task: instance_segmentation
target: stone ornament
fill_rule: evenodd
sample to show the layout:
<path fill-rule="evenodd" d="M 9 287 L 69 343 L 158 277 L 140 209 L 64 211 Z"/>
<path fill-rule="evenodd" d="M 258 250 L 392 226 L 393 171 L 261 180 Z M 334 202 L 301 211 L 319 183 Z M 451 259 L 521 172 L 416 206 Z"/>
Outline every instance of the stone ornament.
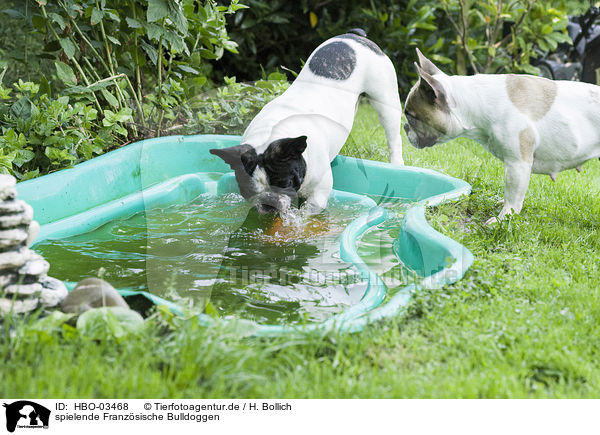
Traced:
<path fill-rule="evenodd" d="M 39 224 L 33 220 L 33 208 L 25 202 L 17 199 L 16 180 L 12 175 L 0 174 L 0 315 L 5 315 L 9 313 L 23 313 L 31 311 L 41 306 L 53 307 L 59 305 L 65 298 L 68 292 L 66 286 L 60 281 L 47 275 L 50 265 L 43 257 L 28 248 L 38 234 Z"/>
<path fill-rule="evenodd" d="M 79 314 L 94 308 L 107 307 L 118 307 L 129 308 L 128 304 L 112 285 L 102 279 L 96 278 L 86 278 L 79 282 L 73 290 L 68 295 L 61 304 L 61 311 L 68 313 L 75 313 Z"/>

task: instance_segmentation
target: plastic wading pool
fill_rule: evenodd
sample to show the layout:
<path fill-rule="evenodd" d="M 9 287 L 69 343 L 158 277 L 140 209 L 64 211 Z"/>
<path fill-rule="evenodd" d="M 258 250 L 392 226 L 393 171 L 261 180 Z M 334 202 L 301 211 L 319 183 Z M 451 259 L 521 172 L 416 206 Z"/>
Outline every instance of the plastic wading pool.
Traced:
<path fill-rule="evenodd" d="M 425 218 L 425 207 L 456 199 L 471 192 L 469 183 L 430 170 L 338 156 L 332 163 L 335 196 L 342 199 L 347 198 L 371 207 L 369 211 L 350 223 L 340 237 L 340 256 L 342 260 L 353 264 L 368 285 L 360 301 L 325 321 L 298 325 L 268 325 L 237 319 L 250 334 L 266 335 L 318 330 L 360 331 L 369 322 L 399 314 L 419 287 L 434 288 L 460 280 L 473 261 L 473 256 L 464 246 L 430 228 Z M 18 184 L 18 196 L 33 206 L 35 219 L 42 225 L 34 245 L 45 240 L 60 239 L 88 232 L 112 220 L 125 217 L 149 208 L 187 202 L 205 193 L 217 195 L 238 190 L 234 178 L 227 164 L 207 151 L 211 148 L 221 148 L 239 144 L 240 136 L 199 135 L 165 137 L 141 141 L 111 152 L 71 168 Z M 357 251 L 357 242 L 366 231 L 386 220 L 386 209 L 378 206 L 371 198 L 380 198 L 387 201 L 400 200 L 412 203 L 403 218 L 399 235 L 393 243 L 393 248 L 401 263 L 421 276 L 422 280 L 405 286 L 390 297 L 386 297 L 386 287 L 381 279 L 361 258 Z M 155 304 L 165 305 L 176 314 L 183 314 L 177 304 L 145 291 L 118 289 L 123 296 L 142 295 Z M 200 320 L 207 326 L 223 320 L 199 313 Z M 70 289 L 74 283 L 66 283 Z"/>

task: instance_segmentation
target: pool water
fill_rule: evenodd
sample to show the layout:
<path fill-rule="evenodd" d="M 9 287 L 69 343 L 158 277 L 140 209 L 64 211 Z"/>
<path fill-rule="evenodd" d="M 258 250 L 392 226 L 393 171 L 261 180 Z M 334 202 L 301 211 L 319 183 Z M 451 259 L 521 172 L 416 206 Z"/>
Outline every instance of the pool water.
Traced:
<path fill-rule="evenodd" d="M 115 287 L 147 291 L 182 305 L 195 312 L 203 311 L 208 301 L 220 317 L 236 316 L 262 323 L 298 323 L 322 321 L 358 302 L 367 287 L 352 266 L 339 258 L 339 236 L 348 224 L 369 209 L 365 205 L 348 201 L 332 200 L 324 213 L 303 220 L 294 215 L 279 219 L 258 215 L 240 195 L 232 193 L 220 196 L 205 194 L 188 203 L 145 210 L 127 218 L 111 221 L 90 232 L 64 239 L 43 241 L 34 248 L 52 264 L 52 276 L 73 283 L 90 276 L 101 276 Z M 394 217 L 366 233 L 359 243 L 359 253 L 365 262 L 383 278 L 389 289 L 401 284 L 405 276 L 391 245 L 398 232 L 404 205 L 396 205 L 390 208 Z"/>

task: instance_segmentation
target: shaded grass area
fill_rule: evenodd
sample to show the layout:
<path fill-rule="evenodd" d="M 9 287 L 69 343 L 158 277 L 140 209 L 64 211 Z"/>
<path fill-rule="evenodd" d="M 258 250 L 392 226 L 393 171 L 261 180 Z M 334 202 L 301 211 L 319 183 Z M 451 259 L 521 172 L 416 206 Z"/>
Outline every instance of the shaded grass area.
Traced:
<path fill-rule="evenodd" d="M 596 161 L 586 164 L 581 175 L 572 170 L 560 174 L 555 184 L 546 176 L 533 176 L 522 215 L 493 228 L 482 224 L 500 208 L 496 204 L 503 191 L 503 166 L 474 142 L 461 139 L 426 150 L 415 150 L 405 141 L 404 156 L 406 164 L 434 169 L 464 179 L 473 185 L 472 196 L 428 210 L 428 218 L 439 231 L 459 241 L 475 254 L 475 262 L 461 282 L 440 289 L 417 293 L 405 314 L 371 326 L 357 334 L 335 334 L 265 339 L 243 337 L 243 325 L 206 330 L 191 319 L 176 319 L 157 311 L 142 334 L 122 340 L 93 341 L 80 336 L 68 325 L 51 332 L 33 330 L 34 319 L 18 319 L 2 324 L 0 339 L 0 397 L 196 397 L 368 398 L 387 397 L 597 397 L 600 385 L 598 363 L 600 307 L 598 300 L 600 277 L 600 164 Z M 384 135 L 371 108 L 363 106 L 343 154 L 386 161 L 387 152 Z"/>

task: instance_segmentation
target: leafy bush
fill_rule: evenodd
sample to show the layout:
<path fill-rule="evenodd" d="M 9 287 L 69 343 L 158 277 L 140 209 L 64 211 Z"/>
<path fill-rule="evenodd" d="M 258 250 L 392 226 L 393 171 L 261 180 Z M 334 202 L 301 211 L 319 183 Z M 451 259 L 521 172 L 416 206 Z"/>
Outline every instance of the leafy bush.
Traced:
<path fill-rule="evenodd" d="M 566 32 L 568 21 L 568 13 L 582 13 L 582 3 L 563 0 L 506 0 L 442 0 L 441 9 L 444 13 L 442 18 L 452 28 L 451 55 L 455 60 L 454 71 L 464 75 L 467 71 L 473 73 L 522 72 L 537 74 L 539 70 L 530 64 L 531 60 L 546 52 L 555 50 L 560 43 L 572 43 Z"/>
<path fill-rule="evenodd" d="M 221 58 L 226 51 L 236 53 L 236 43 L 228 38 L 225 17 L 245 7 L 236 0 L 231 0 L 227 6 L 219 6 L 212 0 L 58 0 L 52 3 L 45 0 L 29 0 L 25 2 L 14 1 L 11 8 L 2 11 L 16 29 L 17 40 L 24 43 L 26 56 L 20 56 L 18 48 L 9 44 L 0 53 L 0 86 L 9 69 L 35 78 L 27 82 L 19 78 L 14 85 L 0 88 L 0 171 L 13 173 L 21 180 L 73 164 L 130 141 L 177 131 L 177 122 L 184 124 L 195 115 L 189 104 L 192 97 L 212 87 L 210 62 Z M 41 71 L 34 74 L 23 64 L 36 59 Z M 31 36 L 23 37 L 23 31 L 29 24 Z"/>
<path fill-rule="evenodd" d="M 284 74 L 278 73 L 271 73 L 268 77 L 252 84 L 236 82 L 235 78 L 225 78 L 226 86 L 214 90 L 198 97 L 191 102 L 195 115 L 182 133 L 215 133 L 242 134 L 245 128 L 261 108 L 288 88 L 289 84 Z"/>
<path fill-rule="evenodd" d="M 227 19 L 230 37 L 238 43 L 240 55 L 232 57 L 224 57 L 215 68 L 244 80 L 253 80 L 265 69 L 269 71 L 280 66 L 298 72 L 311 51 L 325 39 L 357 27 L 366 30 L 369 37 L 389 55 L 396 67 L 401 88 L 408 89 L 413 69 L 414 47 L 420 47 L 438 61 L 444 63 L 452 62 L 440 54 L 440 45 L 444 43 L 435 32 L 438 8 L 437 1 L 420 2 L 416 0 L 383 0 L 376 2 L 369 0 L 359 0 L 351 3 L 341 0 L 322 1 L 316 0 L 304 0 L 293 2 L 282 0 L 269 1 L 257 0 L 245 0 L 248 8 Z"/>
<path fill-rule="evenodd" d="M 205 89 L 210 83 L 210 61 L 220 59 L 225 51 L 236 52 L 236 43 L 228 38 L 224 17 L 246 7 L 233 0 L 226 6 L 217 6 L 213 0 L 101 0 L 58 0 L 52 3 L 45 0 L 28 1 L 2 12 L 14 18 L 22 16 L 22 25 L 29 22 L 38 39 L 45 41 L 42 52 L 36 57 L 50 58 L 54 68 L 35 79 L 51 83 L 51 92 L 66 93 L 74 100 L 93 104 L 101 116 L 106 108 L 116 113 L 127 106 L 132 109 L 137 123 L 145 130 L 149 129 L 160 136 L 163 123 L 173 117 L 171 110 L 183 100 Z M 12 61 L 24 60 L 16 56 L 6 53 Z M 132 128 L 135 135 L 138 126 Z"/>
<path fill-rule="evenodd" d="M 406 95 L 416 76 L 413 63 L 416 59 L 416 46 L 450 73 L 522 71 L 536 73 L 536 69 L 530 66 L 530 61 L 539 54 L 556 48 L 557 44 L 570 41 L 565 32 L 568 14 L 579 14 L 587 7 L 583 3 L 571 0 L 424 0 L 360 0 L 350 3 L 340 0 L 302 0 L 297 2 L 253 0 L 246 0 L 248 8 L 227 19 L 230 36 L 239 44 L 240 54 L 234 57 L 224 57 L 216 67 L 247 81 L 259 75 L 262 69 L 270 70 L 282 65 L 294 71 L 299 71 L 303 61 L 323 40 L 358 26 L 389 55 L 396 67 L 401 93 Z"/>
<path fill-rule="evenodd" d="M 11 88 L 4 87 L 0 79 L 0 169 L 0 173 L 10 173 L 22 180 L 28 179 L 49 171 L 69 166 L 97 155 L 112 147 L 128 135 L 126 126 L 132 119 L 132 111 L 128 106 L 115 111 L 105 109 L 102 117 L 98 117 L 98 111 L 90 104 L 71 101 L 70 96 L 50 97 L 48 89 L 44 89 L 38 84 L 20 81 Z"/>

